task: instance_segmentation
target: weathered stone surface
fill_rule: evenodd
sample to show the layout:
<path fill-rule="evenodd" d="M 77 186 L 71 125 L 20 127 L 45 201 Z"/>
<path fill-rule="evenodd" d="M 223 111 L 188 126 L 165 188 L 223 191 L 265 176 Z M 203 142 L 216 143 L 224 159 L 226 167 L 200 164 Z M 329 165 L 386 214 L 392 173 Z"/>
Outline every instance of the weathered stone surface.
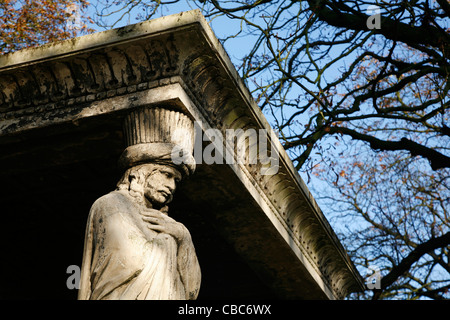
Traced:
<path fill-rule="evenodd" d="M 121 156 L 119 164 L 124 173 L 115 190 L 97 199 L 91 208 L 87 223 L 79 292 L 78 298 L 82 300 L 192 300 L 198 297 L 201 280 L 200 268 L 190 233 L 184 225 L 170 217 L 168 213 L 168 205 L 172 202 L 175 191 L 183 176 L 192 174 L 195 169 L 195 163 L 174 165 L 171 155 L 172 150 L 176 144 L 187 154 L 191 154 L 193 150 L 194 127 L 191 120 L 181 112 L 157 107 L 144 107 L 127 114 L 124 125 L 127 147 Z M 184 135 L 175 135 L 176 131 L 181 129 Z"/>
<path fill-rule="evenodd" d="M 267 295 L 291 298 L 340 298 L 362 287 L 361 279 L 322 213 L 265 119 L 237 74 L 225 52 L 198 11 L 192 11 L 131 26 L 11 54 L 0 58 L 0 143 L 4 151 L 0 156 L 0 162 L 9 172 L 4 171 L 2 176 L 9 177 L 14 174 L 39 176 L 37 170 L 59 166 L 75 167 L 78 162 L 91 166 L 107 159 L 110 166 L 103 169 L 118 175 L 114 164 L 124 147 L 121 124 L 126 114 L 138 107 L 159 104 L 183 111 L 202 124 L 202 130 L 219 129 L 225 137 L 226 129 L 266 129 L 267 141 L 279 158 L 278 172 L 274 175 L 261 175 L 261 164 L 241 163 L 222 165 L 200 165 L 197 174 L 184 183 L 179 196 L 190 205 L 187 217 L 201 218 L 207 225 L 204 229 L 189 229 L 197 247 L 196 233 L 215 228 L 210 243 L 221 242 L 217 247 L 234 248 L 225 256 L 243 260 L 256 276 L 254 284 L 266 288 Z M 215 263 L 207 257 L 208 248 L 200 246 L 198 255 L 201 264 L 203 255 L 206 267 Z M 204 283 L 213 285 L 217 279 L 208 274 Z M 177 203 L 174 199 L 174 213 L 177 217 Z M 30 162 L 30 157 L 37 157 L 38 161 Z M 216 239 L 218 233 L 226 242 Z M 239 269 L 248 270 L 239 262 Z M 12 194 L 5 188 L 5 194 Z M 85 218 L 81 210 L 78 214 Z"/>

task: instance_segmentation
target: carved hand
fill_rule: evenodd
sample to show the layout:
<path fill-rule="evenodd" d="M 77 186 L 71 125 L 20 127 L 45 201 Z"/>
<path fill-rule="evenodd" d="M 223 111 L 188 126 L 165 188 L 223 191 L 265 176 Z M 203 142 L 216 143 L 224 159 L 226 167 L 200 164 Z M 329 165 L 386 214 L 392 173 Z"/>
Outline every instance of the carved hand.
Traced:
<path fill-rule="evenodd" d="M 168 234 L 174 237 L 177 242 L 180 243 L 187 239 L 189 239 L 190 235 L 187 229 L 183 224 L 178 222 L 172 218 L 164 214 L 157 210 L 153 209 L 146 209 L 140 213 L 143 215 L 143 220 L 147 223 L 147 227 L 152 230 Z"/>

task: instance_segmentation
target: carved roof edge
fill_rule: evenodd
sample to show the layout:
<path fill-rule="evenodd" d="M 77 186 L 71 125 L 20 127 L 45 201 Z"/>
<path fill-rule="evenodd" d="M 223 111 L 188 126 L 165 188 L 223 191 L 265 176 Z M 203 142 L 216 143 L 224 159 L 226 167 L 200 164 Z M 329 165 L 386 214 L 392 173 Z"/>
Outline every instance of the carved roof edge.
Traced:
<path fill-rule="evenodd" d="M 144 37 L 153 36 L 158 33 L 169 33 L 174 29 L 178 29 L 195 24 L 200 24 L 209 37 L 214 37 L 208 23 L 199 9 L 179 13 L 138 23 L 114 29 L 81 36 L 70 39 L 44 44 L 40 46 L 27 48 L 0 56 L 0 72 L 11 69 L 48 60 L 75 55 L 81 52 L 85 52 L 103 47 L 112 46 L 118 43 L 130 42 Z"/>

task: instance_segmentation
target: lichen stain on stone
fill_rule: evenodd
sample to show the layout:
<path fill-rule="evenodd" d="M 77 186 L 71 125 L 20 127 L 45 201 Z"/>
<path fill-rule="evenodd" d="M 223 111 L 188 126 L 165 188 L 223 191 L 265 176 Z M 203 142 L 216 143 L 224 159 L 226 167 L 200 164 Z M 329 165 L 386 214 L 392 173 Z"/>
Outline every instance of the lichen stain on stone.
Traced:
<path fill-rule="evenodd" d="M 116 34 L 120 37 L 124 37 L 128 34 L 134 31 L 136 25 L 131 25 L 127 26 L 121 27 L 117 29 L 116 30 Z"/>

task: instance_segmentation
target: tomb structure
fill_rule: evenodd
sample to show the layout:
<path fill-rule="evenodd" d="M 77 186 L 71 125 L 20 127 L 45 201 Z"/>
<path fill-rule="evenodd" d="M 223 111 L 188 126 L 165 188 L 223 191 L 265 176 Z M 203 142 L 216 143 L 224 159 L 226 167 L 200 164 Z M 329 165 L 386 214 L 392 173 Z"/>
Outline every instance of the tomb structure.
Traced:
<path fill-rule="evenodd" d="M 201 13 L 195 10 L 0 56 L 0 166 L 3 227 L 0 246 L 7 262 L 0 267 L 7 279 L 0 290 L 1 298 L 77 298 L 78 292 L 67 286 L 68 266 L 82 266 L 82 257 L 88 252 L 81 274 L 81 298 L 105 298 L 105 294 L 90 283 L 93 260 L 98 245 L 88 236 L 101 232 L 89 226 L 93 220 L 105 222 L 109 203 L 113 208 L 139 206 L 146 209 L 129 210 L 143 215 L 140 223 L 132 224 L 116 221 L 126 233 L 135 227 L 153 239 L 162 234 L 169 236 L 158 241 L 168 252 L 160 253 L 159 260 L 166 264 L 146 266 L 137 257 L 157 255 L 133 242 L 118 260 L 123 259 L 135 270 L 102 269 L 109 278 L 149 273 L 147 277 L 136 277 L 135 285 L 116 291 L 111 298 L 217 299 L 224 298 L 339 299 L 364 288 L 362 279 L 274 133 Z M 157 177 L 140 189 L 138 167 L 144 167 L 144 178 L 152 173 L 172 175 L 173 187 Z M 168 187 L 158 195 L 166 199 L 158 202 L 149 190 L 153 181 Z M 165 296 L 152 295 L 150 277 L 166 292 Z M 138 190 L 134 199 L 129 190 Z M 158 279 L 150 275 L 166 273 Z M 131 232 L 126 237 L 137 236 Z"/>

